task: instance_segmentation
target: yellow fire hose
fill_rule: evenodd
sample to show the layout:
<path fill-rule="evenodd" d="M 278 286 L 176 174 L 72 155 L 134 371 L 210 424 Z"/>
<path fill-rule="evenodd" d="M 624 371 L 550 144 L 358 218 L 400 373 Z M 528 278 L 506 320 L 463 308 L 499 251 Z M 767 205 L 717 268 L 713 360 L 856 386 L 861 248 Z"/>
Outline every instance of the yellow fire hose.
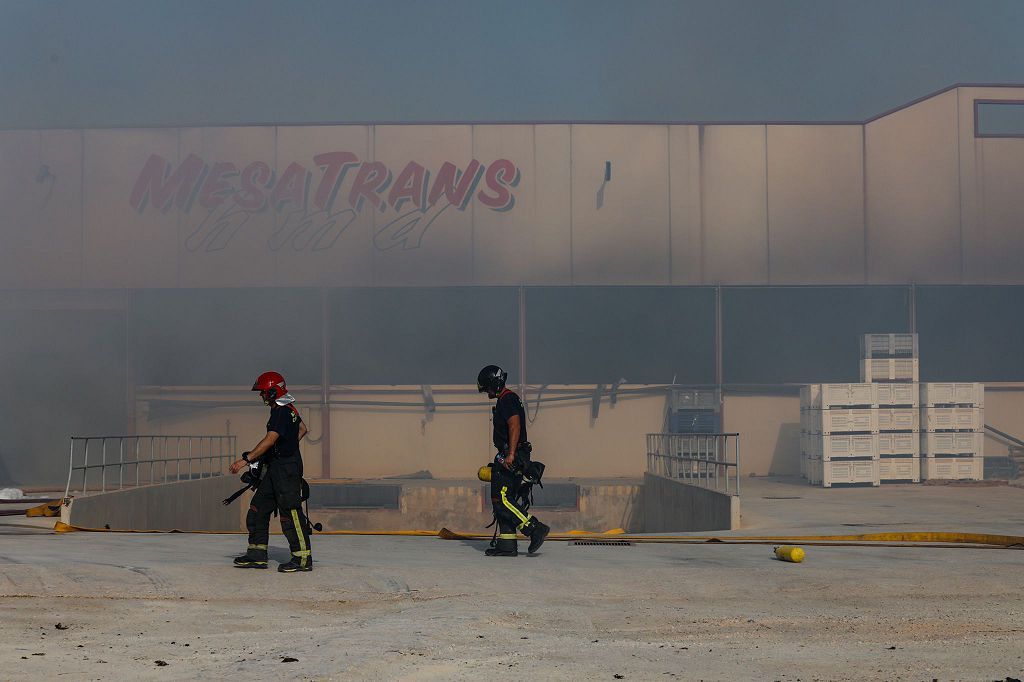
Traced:
<path fill-rule="evenodd" d="M 583 539 L 611 539 L 639 544 L 699 544 L 748 545 L 752 544 L 775 545 L 799 544 L 811 546 L 856 546 L 1003 549 L 1024 549 L 1024 537 L 990 534 L 945 532 L 912 532 L 847 535 L 769 536 L 692 536 L 670 535 L 632 535 L 617 531 L 602 533 L 575 531 L 564 534 L 548 535 L 548 541 L 571 541 Z M 491 535 L 454 532 L 444 527 L 440 531 L 426 530 L 363 531 L 351 530 L 324 531 L 316 535 L 435 537 L 446 540 L 490 541 Z M 72 526 L 58 521 L 53 530 L 58 533 L 81 532 L 106 532 L 151 534 L 170 533 L 203 534 L 245 534 L 241 531 L 129 530 Z"/>
<path fill-rule="evenodd" d="M 1024 549 L 1024 537 L 989 534 L 945 532 L 904 532 L 848 535 L 772 536 L 716 536 L 638 535 L 598 533 L 555 535 L 549 535 L 547 541 L 573 541 L 584 537 L 588 539 L 605 538 L 640 543 L 663 544 L 796 544 L 831 546 L 965 547 L 984 548 L 1001 548 Z M 444 528 L 438 534 L 439 538 L 451 540 L 490 540 L 490 535 L 468 534 L 459 534 Z"/>
<path fill-rule="evenodd" d="M 60 516 L 60 509 L 62 502 L 61 500 L 54 500 L 36 506 L 29 509 L 25 510 L 25 517 L 55 517 Z"/>

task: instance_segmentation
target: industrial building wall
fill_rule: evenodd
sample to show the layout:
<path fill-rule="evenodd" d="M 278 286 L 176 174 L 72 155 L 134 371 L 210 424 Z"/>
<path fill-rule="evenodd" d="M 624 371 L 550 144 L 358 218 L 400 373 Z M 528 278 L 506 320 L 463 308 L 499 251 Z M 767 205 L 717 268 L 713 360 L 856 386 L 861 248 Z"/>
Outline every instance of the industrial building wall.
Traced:
<path fill-rule="evenodd" d="M 5 208 L 0 237 L 0 288 L 120 288 L 285 286 L 402 286 L 600 284 L 755 284 L 1024 283 L 1024 246 L 1019 236 L 1024 139 L 974 137 L 974 100 L 984 98 L 1021 99 L 1024 89 L 958 87 L 860 125 L 595 125 L 369 125 L 0 132 L 0 201 Z"/>
<path fill-rule="evenodd" d="M 237 386 L 271 366 L 301 385 L 465 385 L 481 365 L 497 361 L 517 383 L 574 385 L 723 384 L 727 391 L 726 427 L 746 433 L 753 473 L 794 469 L 786 458 L 788 396 L 729 395 L 729 389 L 857 379 L 856 334 L 915 331 L 921 335 L 922 381 L 1024 382 L 1024 241 L 1022 234 L 1024 138 L 976 135 L 975 101 L 1024 99 L 1024 88 L 959 87 L 864 123 L 847 125 L 593 124 L 311 126 L 0 132 L 0 318 L 13 333 L 0 336 L 0 367 L 15 376 L 31 419 L 7 419 L 0 478 L 29 484 L 62 478 L 68 434 L 125 430 L 125 424 L 204 433 L 260 431 L 261 410 L 175 412 L 166 395 L 136 400 L 141 387 L 191 387 L 183 402 L 198 403 L 210 386 Z M 459 475 L 486 450 L 486 413 L 425 415 L 336 405 L 331 410 L 331 475 L 408 474 L 423 451 L 438 475 Z M 591 423 L 588 403 L 543 408 L 534 433 L 583 475 L 633 475 L 642 464 L 638 434 L 660 428 L 661 408 L 647 397 L 606 409 Z M 992 424 L 1016 436 L 1024 432 L 1009 389 L 994 403 Z M 311 474 L 322 468 L 321 443 L 305 446 Z M 313 425 L 320 421 L 320 394 L 303 398 Z M 266 317 L 288 320 L 270 335 L 257 331 Z"/>
<path fill-rule="evenodd" d="M 478 408 L 442 410 L 428 417 L 422 408 L 332 407 L 330 475 L 336 478 L 398 476 L 428 469 L 437 478 L 467 478 L 492 457 L 488 402 L 480 398 Z M 645 467 L 644 434 L 661 431 L 665 400 L 662 394 L 620 400 L 613 408 L 606 397 L 596 419 L 592 419 L 590 401 L 543 404 L 528 427 L 537 460 L 545 462 L 551 477 L 640 477 Z M 792 390 L 749 394 L 725 394 L 723 406 L 724 431 L 741 433 L 741 470 L 744 475 L 799 475 L 800 398 Z M 175 417 L 139 410 L 138 431 L 158 434 L 197 433 L 224 433 L 227 428 L 239 438 L 239 447 L 251 448 L 263 435 L 267 409 L 257 404 L 251 407 L 202 407 Z M 986 394 L 986 422 L 1008 433 L 1024 433 L 1024 385 L 990 386 Z M 321 476 L 321 443 L 306 441 L 302 445 L 307 479 Z M 319 405 L 304 405 L 300 397 L 300 408 L 314 442 L 323 432 Z M 1007 456 L 1006 445 L 989 436 L 984 445 L 985 456 Z M 344 394 L 344 400 L 381 398 L 369 387 Z M 180 399 L 202 401 L 202 393 L 180 394 Z M 561 387 L 585 392 L 594 386 Z M 419 386 L 396 387 L 415 392 Z M 473 401 L 471 392 L 459 399 Z"/>
<path fill-rule="evenodd" d="M 431 414 L 417 407 L 334 406 L 331 410 L 331 476 L 337 478 L 396 476 L 428 469 L 437 478 L 470 478 L 495 455 L 491 441 L 490 402 L 469 387 L 461 386 L 461 395 L 438 397 L 438 402 L 455 401 L 475 403 L 475 408 L 443 409 Z M 592 420 L 590 400 L 531 405 L 527 427 L 530 440 L 536 444 L 535 458 L 550 465 L 549 477 L 639 477 L 645 468 L 644 434 L 661 431 L 665 400 L 663 392 L 647 396 L 623 397 L 613 407 L 605 400 L 597 418 Z M 178 392 L 179 414 L 139 409 L 136 427 L 139 433 L 167 434 L 190 433 L 218 434 L 229 430 L 239 438 L 239 447 L 250 448 L 265 434 L 266 408 L 241 390 L 234 393 L 235 404 L 219 408 L 204 401 L 204 391 Z M 310 440 L 302 444 L 307 479 L 321 476 L 322 418 L 319 405 L 306 405 L 299 392 L 299 408 L 310 429 Z M 381 397 L 378 387 L 349 387 L 337 400 L 414 402 L 420 386 L 394 386 L 413 395 Z M 594 387 L 564 387 L 578 393 L 592 391 Z M 139 397 L 144 404 L 156 394 L 148 393 Z M 251 407 L 237 406 L 237 400 L 254 403 Z M 221 391 L 222 398 L 230 399 L 231 391 Z M 187 402 L 194 402 L 195 408 L 187 409 Z"/>

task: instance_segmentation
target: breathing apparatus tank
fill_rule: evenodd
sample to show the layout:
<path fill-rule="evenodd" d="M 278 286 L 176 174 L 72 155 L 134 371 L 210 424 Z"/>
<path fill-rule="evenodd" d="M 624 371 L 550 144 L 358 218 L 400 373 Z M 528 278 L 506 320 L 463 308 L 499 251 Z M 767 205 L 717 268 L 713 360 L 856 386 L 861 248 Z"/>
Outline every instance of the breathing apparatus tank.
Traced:
<path fill-rule="evenodd" d="M 800 547 L 795 546 L 783 545 L 784 546 L 775 547 L 774 550 L 775 555 L 779 560 L 794 563 L 800 563 L 804 560 L 805 554 L 804 550 Z"/>

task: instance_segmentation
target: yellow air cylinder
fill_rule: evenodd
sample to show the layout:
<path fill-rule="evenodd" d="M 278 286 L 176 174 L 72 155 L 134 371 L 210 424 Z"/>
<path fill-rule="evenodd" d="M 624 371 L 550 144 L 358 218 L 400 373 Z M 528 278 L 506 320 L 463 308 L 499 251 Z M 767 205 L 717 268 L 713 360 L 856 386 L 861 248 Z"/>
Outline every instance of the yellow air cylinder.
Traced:
<path fill-rule="evenodd" d="M 805 552 L 801 547 L 785 545 L 774 548 L 774 552 L 778 560 L 795 563 L 801 563 L 805 556 Z"/>
<path fill-rule="evenodd" d="M 478 479 L 484 482 L 491 482 L 491 475 L 492 471 L 490 465 L 486 465 L 481 467 L 478 471 Z"/>

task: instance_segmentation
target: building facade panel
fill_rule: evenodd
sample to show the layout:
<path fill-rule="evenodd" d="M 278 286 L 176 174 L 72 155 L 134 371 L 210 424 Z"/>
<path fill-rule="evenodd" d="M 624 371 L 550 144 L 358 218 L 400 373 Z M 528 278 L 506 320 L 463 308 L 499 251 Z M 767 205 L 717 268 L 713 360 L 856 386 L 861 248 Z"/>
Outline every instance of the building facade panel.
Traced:
<path fill-rule="evenodd" d="M 669 165 L 671 240 L 671 284 L 690 285 L 703 283 L 703 250 L 702 231 L 700 127 L 695 125 L 669 125 Z"/>
<path fill-rule="evenodd" d="M 517 193 L 494 208 L 474 202 L 470 206 L 473 232 L 472 253 L 474 283 L 484 285 L 503 285 L 524 283 L 530 277 L 529 264 L 535 256 L 533 243 L 535 234 L 541 228 L 536 221 L 536 195 L 535 128 L 528 125 L 473 126 L 473 156 L 489 166 L 501 160 L 510 161 L 507 174 L 503 171 L 501 175 Z M 485 196 L 500 198 L 496 192 L 487 187 Z M 491 177 L 497 178 L 497 169 Z"/>
<path fill-rule="evenodd" d="M 766 126 L 705 126 L 703 131 L 701 148 L 703 224 L 704 281 L 708 283 L 764 284 L 768 282 L 768 239 L 766 177 Z"/>
<path fill-rule="evenodd" d="M 667 284 L 669 280 L 669 233 L 668 126 L 647 126 L 575 125 L 571 128 L 573 284 L 600 284 L 614 281 L 625 284 Z"/>
<path fill-rule="evenodd" d="M 84 132 L 83 159 L 83 286 L 97 288 L 181 287 L 179 255 L 179 227 L 181 216 L 196 199 L 196 185 L 201 187 L 202 160 L 195 157 L 183 168 L 181 164 L 179 129 L 88 130 Z"/>
<path fill-rule="evenodd" d="M 975 103 L 980 100 L 1024 103 L 1024 88 L 986 88 L 966 87 L 958 89 L 959 128 L 958 133 L 960 152 L 959 164 L 964 273 L 964 283 L 1020 283 L 1022 279 L 1020 264 L 1024 239 L 1021 235 L 1021 202 L 1024 192 L 1021 183 L 1021 167 L 1024 162 L 1024 141 L 1020 138 L 976 138 Z"/>
<path fill-rule="evenodd" d="M 371 161 L 371 126 L 286 126 L 275 129 L 275 173 L 279 174 L 295 163 L 308 170 L 316 181 L 311 183 L 306 212 L 294 215 L 267 205 L 274 218 L 274 239 L 267 244 L 275 253 L 275 282 L 283 286 L 370 286 L 373 282 L 373 247 L 375 212 L 371 210 L 356 211 L 349 191 L 358 177 L 361 163 Z"/>
<path fill-rule="evenodd" d="M 863 126 L 788 126 L 768 126 L 767 170 L 770 279 L 772 284 L 810 284 L 825 281 L 836 283 L 863 283 L 865 279 Z"/>
<path fill-rule="evenodd" d="M 531 233 L 531 261 L 525 265 L 529 272 L 528 282 L 540 285 L 566 285 L 572 283 L 572 232 L 571 180 L 572 172 L 570 157 L 571 125 L 534 125 L 535 167 L 531 170 L 535 176 L 534 187 L 536 194 L 533 204 L 533 213 L 530 219 L 535 228 Z"/>
<path fill-rule="evenodd" d="M 375 193 L 379 195 L 377 207 L 371 206 L 368 198 L 360 205 L 360 196 L 355 199 L 357 209 L 372 212 L 374 220 L 373 259 L 373 283 L 380 286 L 469 285 L 473 283 L 473 212 L 483 189 L 486 170 L 474 154 L 472 125 L 422 126 L 379 126 L 372 127 L 372 158 L 387 175 L 376 191 L 372 189 L 371 170 L 363 170 L 362 184 L 357 174 L 349 193 L 365 186 L 361 197 Z M 403 200 L 403 185 L 412 193 L 426 191 L 427 198 L 420 210 L 416 210 L 414 199 Z M 431 204 L 431 191 L 439 192 Z"/>
<path fill-rule="evenodd" d="M 957 100 L 955 91 L 950 91 L 869 123 L 865 126 L 868 260 L 868 279 L 871 284 L 959 282 L 961 278 L 960 190 L 957 133 Z"/>
<path fill-rule="evenodd" d="M 23 288 L 72 288 L 81 285 L 82 266 L 82 135 L 81 131 L 49 130 L 0 132 L 0 205 L 3 209 L 0 227 L 3 242 L 0 246 L 0 287 Z"/>
<path fill-rule="evenodd" d="M 179 210 L 178 258 L 180 263 L 181 285 L 187 287 L 232 287 L 265 286 L 274 281 L 275 266 L 274 249 L 275 214 L 265 206 L 243 207 L 232 201 L 234 181 L 244 172 L 247 180 L 254 176 L 261 162 L 273 171 L 274 153 L 274 129 L 262 127 L 242 128 L 190 128 L 180 130 L 180 158 L 197 157 L 203 160 L 205 174 L 195 198 L 187 208 Z"/>

